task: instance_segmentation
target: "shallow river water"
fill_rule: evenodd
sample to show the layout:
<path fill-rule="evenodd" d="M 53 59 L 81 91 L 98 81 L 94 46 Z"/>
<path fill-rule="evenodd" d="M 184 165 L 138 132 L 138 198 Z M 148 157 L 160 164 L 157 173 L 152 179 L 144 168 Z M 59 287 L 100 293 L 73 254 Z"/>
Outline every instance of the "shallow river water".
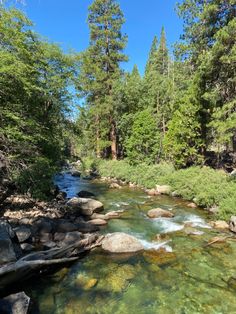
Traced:
<path fill-rule="evenodd" d="M 125 187 L 120 190 L 108 189 L 108 185 L 100 182 L 86 181 L 66 174 L 55 179 L 61 189 L 67 192 L 68 197 L 74 197 L 81 189 L 93 192 L 99 200 L 104 203 L 105 212 L 120 209 L 126 210 L 121 219 L 110 220 L 108 226 L 102 229 L 103 233 L 122 231 L 136 236 L 143 244 L 145 248 L 144 252 L 132 256 L 124 255 L 111 255 L 104 252 L 100 249 L 95 250 L 69 268 L 64 268 L 57 273 L 40 279 L 34 280 L 27 292 L 35 299 L 38 309 L 33 313 L 52 314 L 160 314 L 230 313 L 236 313 L 236 285 L 228 285 L 229 277 L 236 275 L 236 242 L 229 238 L 226 243 L 221 243 L 205 246 L 211 238 L 222 234 L 210 228 L 208 224 L 209 219 L 204 211 L 187 207 L 185 202 L 178 199 L 164 196 L 149 197 L 141 190 Z M 176 217 L 169 219 L 150 219 L 146 217 L 147 210 L 158 207 L 173 211 Z M 188 229 L 194 228 L 204 233 L 200 235 L 188 235 Z M 155 241 L 156 234 L 164 234 L 162 241 Z M 186 227 L 187 223 L 191 221 L 191 227 Z"/>

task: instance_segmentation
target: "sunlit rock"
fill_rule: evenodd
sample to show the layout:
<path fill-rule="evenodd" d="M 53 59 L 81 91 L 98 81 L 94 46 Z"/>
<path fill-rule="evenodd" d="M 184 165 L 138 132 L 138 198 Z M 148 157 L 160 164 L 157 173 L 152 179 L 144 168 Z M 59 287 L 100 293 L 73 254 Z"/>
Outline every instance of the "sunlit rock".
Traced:
<path fill-rule="evenodd" d="M 144 248 L 140 241 L 134 237 L 128 234 L 120 232 L 115 232 L 117 233 L 107 234 L 102 242 L 102 248 L 106 251 L 107 251 L 111 253 L 133 253 L 138 252 L 143 250 Z"/>
<path fill-rule="evenodd" d="M 166 218 L 170 218 L 174 217 L 174 214 L 171 212 L 170 211 L 159 208 L 155 208 L 157 209 L 152 209 L 148 211 L 147 216 L 150 218 L 159 218 L 163 217 Z"/>

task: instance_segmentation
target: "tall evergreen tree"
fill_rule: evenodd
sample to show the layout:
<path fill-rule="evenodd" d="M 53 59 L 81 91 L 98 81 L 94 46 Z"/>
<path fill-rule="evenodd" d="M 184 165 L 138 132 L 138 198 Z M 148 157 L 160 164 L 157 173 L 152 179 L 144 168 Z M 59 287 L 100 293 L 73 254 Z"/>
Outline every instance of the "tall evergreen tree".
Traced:
<path fill-rule="evenodd" d="M 97 156 L 101 156 L 101 150 L 106 148 L 106 152 L 110 150 L 113 159 L 117 159 L 117 136 L 113 97 L 114 85 L 121 75 L 120 62 L 128 60 L 122 52 L 126 44 L 126 37 L 122 35 L 121 28 L 124 21 L 123 14 L 118 3 L 114 0 L 95 0 L 89 8 L 89 15 L 88 20 L 90 31 L 90 46 L 82 56 L 80 82 L 80 89 L 84 91 L 82 95 L 86 97 L 87 105 L 91 112 L 96 130 L 96 146 Z"/>
<path fill-rule="evenodd" d="M 155 63 L 155 57 L 157 50 L 158 40 L 156 35 L 155 35 L 153 40 L 152 43 L 148 58 L 145 69 L 145 75 L 147 75 L 152 69 Z"/>
<path fill-rule="evenodd" d="M 160 43 L 156 54 L 155 61 L 155 65 L 158 72 L 159 73 L 163 75 L 168 75 L 169 71 L 169 55 L 167 46 L 166 42 L 166 38 L 165 31 L 164 27 L 162 27 L 161 34 Z"/>

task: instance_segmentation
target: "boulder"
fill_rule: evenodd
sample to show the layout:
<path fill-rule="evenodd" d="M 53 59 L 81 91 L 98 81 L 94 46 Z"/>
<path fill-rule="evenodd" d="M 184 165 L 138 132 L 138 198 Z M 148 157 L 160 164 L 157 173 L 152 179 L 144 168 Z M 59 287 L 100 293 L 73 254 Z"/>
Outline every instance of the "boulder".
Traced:
<path fill-rule="evenodd" d="M 90 216 L 94 214 L 92 213 L 98 213 L 102 211 L 103 209 L 103 204 L 99 201 L 93 199 L 87 198 L 81 198 L 75 197 L 71 199 L 67 202 L 67 204 L 68 206 L 75 210 L 78 210 L 79 213 L 86 216 Z"/>
<path fill-rule="evenodd" d="M 81 190 L 78 194 L 77 193 L 78 197 L 83 198 L 88 198 L 95 197 L 95 195 L 91 192 L 82 190 L 82 192 Z"/>
<path fill-rule="evenodd" d="M 193 202 L 189 203 L 186 205 L 190 208 L 197 208 L 197 205 Z"/>
<path fill-rule="evenodd" d="M 82 234 L 80 232 L 76 231 L 72 232 L 64 233 L 58 233 L 54 234 L 54 241 L 59 242 L 58 244 L 61 246 L 67 246 L 81 240 L 82 238 Z"/>
<path fill-rule="evenodd" d="M 187 235 L 200 236 L 204 234 L 204 232 L 202 231 L 200 231 L 192 227 L 188 227 L 184 229 L 184 231 Z"/>
<path fill-rule="evenodd" d="M 77 230 L 82 233 L 90 233 L 94 232 L 99 231 L 99 227 L 95 225 L 90 224 L 92 223 L 85 222 L 79 221 L 81 222 L 76 223 L 77 227 Z"/>
<path fill-rule="evenodd" d="M 109 188 L 114 189 L 121 189 L 122 187 L 117 183 L 111 183 L 109 187 Z"/>
<path fill-rule="evenodd" d="M 229 223 L 229 227 L 230 231 L 234 232 L 235 234 L 236 232 L 236 216 L 231 216 Z"/>
<path fill-rule="evenodd" d="M 100 226 L 107 225 L 107 221 L 103 219 L 94 219 L 87 222 L 90 223 L 90 224 Z"/>
<path fill-rule="evenodd" d="M 167 185 L 156 185 L 156 190 L 158 194 L 165 194 L 169 195 L 171 191 L 171 187 Z"/>
<path fill-rule="evenodd" d="M 120 232 L 115 232 L 117 233 L 107 234 L 105 237 L 102 242 L 102 249 L 111 253 L 133 253 L 141 251 L 145 248 L 143 246 L 138 239 L 128 234 Z"/>
<path fill-rule="evenodd" d="M 222 221 L 220 220 L 218 221 L 212 221 L 208 224 L 211 224 L 209 225 L 216 229 L 220 229 L 225 230 L 229 229 L 229 226 L 227 222 L 226 221 Z"/>
<path fill-rule="evenodd" d="M 151 189 L 146 191 L 149 196 L 154 196 L 158 195 L 158 193 L 155 189 Z"/>
<path fill-rule="evenodd" d="M 3 264 L 16 261 L 18 257 L 20 257 L 22 253 L 19 242 L 17 238 L 15 233 L 9 224 L 5 222 L 0 222 L 0 265 Z"/>
<path fill-rule="evenodd" d="M 20 226 L 15 229 L 14 230 L 19 241 L 21 243 L 31 240 L 31 232 L 30 228 L 24 226 Z"/>
<path fill-rule="evenodd" d="M 27 252 L 27 253 L 33 251 L 35 248 L 35 246 L 29 243 L 23 243 L 19 246 L 21 246 L 22 251 Z"/>
<path fill-rule="evenodd" d="M 3 299 L 0 300 L 0 313 L 5 314 L 3 313 L 20 314 L 25 314 L 29 313 L 30 302 L 30 298 L 23 292 L 18 293 L 14 294 L 8 296 Z"/>
<path fill-rule="evenodd" d="M 76 231 L 78 230 L 78 227 L 74 224 L 70 222 L 64 221 L 60 221 L 56 226 L 55 228 L 56 232 L 60 233 L 64 233 Z"/>
<path fill-rule="evenodd" d="M 116 211 L 112 211 L 105 214 L 105 216 L 107 220 L 112 219 L 116 219 L 121 217 L 122 213 L 124 213 L 124 210 L 118 210 Z"/>
<path fill-rule="evenodd" d="M 53 229 L 54 225 L 55 224 L 51 221 L 47 219 L 42 218 L 40 219 L 39 219 L 34 223 L 33 228 L 34 233 L 51 233 Z"/>
<path fill-rule="evenodd" d="M 73 169 L 75 170 L 71 170 L 71 172 L 70 172 L 73 177 L 80 177 L 81 176 L 81 172 L 77 170 Z"/>
<path fill-rule="evenodd" d="M 157 209 L 152 209 L 148 211 L 147 216 L 150 218 L 162 218 L 160 217 L 166 218 L 170 218 L 174 217 L 174 214 L 171 212 L 170 211 L 159 208 L 155 208 Z"/>

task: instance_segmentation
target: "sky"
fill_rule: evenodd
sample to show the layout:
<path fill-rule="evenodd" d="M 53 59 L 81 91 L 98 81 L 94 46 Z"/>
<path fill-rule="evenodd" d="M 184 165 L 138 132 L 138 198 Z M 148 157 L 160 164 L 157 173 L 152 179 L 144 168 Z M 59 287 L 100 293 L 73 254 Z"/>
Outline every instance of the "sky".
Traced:
<path fill-rule="evenodd" d="M 126 19 L 126 23 L 123 27 L 123 33 L 128 34 L 128 43 L 125 52 L 129 58 L 129 62 L 121 66 L 127 71 L 131 71 L 136 63 L 141 73 L 143 74 L 149 51 L 154 35 L 160 36 L 161 26 L 165 27 L 168 45 L 170 49 L 174 43 L 178 40 L 182 31 L 182 22 L 178 17 L 174 9 L 177 0 L 120 0 L 119 2 Z M 34 22 L 36 31 L 53 42 L 60 44 L 65 51 L 72 50 L 79 52 L 84 50 L 88 46 L 89 40 L 89 29 L 86 21 L 88 13 L 88 7 L 92 2 L 92 0 L 25 0 L 25 5 L 21 7 L 26 13 L 29 18 Z"/>

